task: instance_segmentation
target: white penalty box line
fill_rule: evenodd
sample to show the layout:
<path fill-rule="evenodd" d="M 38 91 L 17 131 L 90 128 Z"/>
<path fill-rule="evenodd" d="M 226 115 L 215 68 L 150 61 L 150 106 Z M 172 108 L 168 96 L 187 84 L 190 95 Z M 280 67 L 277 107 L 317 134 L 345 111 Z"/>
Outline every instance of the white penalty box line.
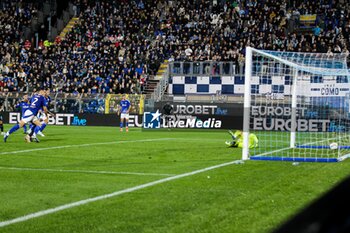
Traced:
<path fill-rule="evenodd" d="M 143 189 L 160 184 L 186 177 L 212 170 L 227 166 L 234 164 L 239 164 L 243 162 L 241 160 L 233 161 L 213 166 L 197 170 L 190 172 L 177 175 L 170 177 L 165 178 L 144 184 L 125 189 L 121 190 L 111 193 L 95 197 L 82 200 L 59 206 L 49 209 L 33 213 L 20 217 L 5 221 L 0 222 L 0 228 L 13 224 L 26 221 L 32 219 L 47 215 L 75 207 L 102 200 L 118 196 L 127 193 L 129 193 Z"/>
<path fill-rule="evenodd" d="M 59 146 L 49 147 L 30 149 L 16 151 L 0 152 L 0 155 L 4 155 L 15 154 L 31 152 L 41 151 L 58 149 L 73 148 L 78 147 L 82 147 L 97 146 L 102 145 L 121 144 L 128 143 L 147 142 L 165 141 L 172 140 L 176 140 L 176 138 L 158 138 L 154 139 L 148 139 L 134 140 L 122 141 L 102 142 L 97 143 L 81 144 L 69 145 Z"/>

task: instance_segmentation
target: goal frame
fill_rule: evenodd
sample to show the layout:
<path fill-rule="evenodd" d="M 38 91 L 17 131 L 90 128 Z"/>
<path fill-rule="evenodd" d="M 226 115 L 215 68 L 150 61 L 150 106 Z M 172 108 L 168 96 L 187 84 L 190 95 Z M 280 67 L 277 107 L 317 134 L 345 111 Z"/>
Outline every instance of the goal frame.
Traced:
<path fill-rule="evenodd" d="M 337 158 L 328 158 L 306 157 L 305 158 L 299 157 L 288 157 L 266 156 L 270 152 L 263 153 L 258 155 L 250 156 L 249 145 L 250 122 L 251 100 L 251 85 L 253 57 L 253 52 L 255 52 L 278 61 L 293 68 L 293 81 L 291 89 L 291 121 L 290 140 L 289 147 L 280 150 L 285 150 L 297 147 L 296 146 L 296 123 L 297 93 L 298 71 L 304 71 L 323 75 L 325 71 L 326 72 L 330 72 L 328 70 L 321 67 L 309 67 L 294 63 L 284 59 L 257 49 L 250 47 L 246 47 L 245 70 L 244 102 L 243 121 L 243 137 L 242 160 L 256 160 L 279 161 L 311 162 L 338 162 L 350 157 L 350 151 L 348 154 L 341 156 Z M 349 76 L 348 71 L 343 71 L 339 70 L 339 75 Z M 343 150 L 344 149 L 350 149 L 350 146 L 344 146 Z M 319 147 L 319 149 L 324 149 L 326 148 Z M 316 147 L 308 147 L 311 148 L 316 149 Z"/>

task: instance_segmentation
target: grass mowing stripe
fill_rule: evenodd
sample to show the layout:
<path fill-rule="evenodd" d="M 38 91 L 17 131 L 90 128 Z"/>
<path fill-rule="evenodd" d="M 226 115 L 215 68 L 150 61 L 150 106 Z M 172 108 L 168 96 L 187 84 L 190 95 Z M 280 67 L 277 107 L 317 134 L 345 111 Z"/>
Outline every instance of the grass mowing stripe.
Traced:
<path fill-rule="evenodd" d="M 122 172 L 106 171 L 101 171 L 81 170 L 73 170 L 57 169 L 37 168 L 30 168 L 12 167 L 0 167 L 0 170 L 7 170 L 26 171 L 38 171 L 57 172 L 77 173 L 102 174 L 109 174 L 126 175 L 130 175 L 149 176 L 173 176 L 177 174 L 172 174 L 154 173 L 148 173 L 130 172 L 126 172 L 120 171 Z"/>
<path fill-rule="evenodd" d="M 185 173 L 170 177 L 165 178 L 144 184 L 121 190 L 108 194 L 103 195 L 87 199 L 63 205 L 53 208 L 41 211 L 6 221 L 0 222 L 0 227 L 4 227 L 13 224 L 29 220 L 35 218 L 58 212 L 67 209 L 87 204 L 93 202 L 113 197 L 132 192 L 153 186 L 174 180 L 194 175 L 208 171 L 227 166 L 234 164 L 237 164 L 241 163 L 241 160 L 233 161 L 213 166 L 197 170 L 191 172 Z"/>
<path fill-rule="evenodd" d="M 61 149 L 77 147 L 85 147 L 102 145 L 119 144 L 127 143 L 142 142 L 164 141 L 169 140 L 174 140 L 174 138 L 159 138 L 157 139 L 147 139 L 137 140 L 121 141 L 103 142 L 97 143 L 83 144 L 71 145 L 59 146 L 40 148 L 30 149 L 17 151 L 3 152 L 0 153 L 0 155 L 14 154 L 30 152 L 39 151 L 50 150 L 57 149 Z"/>

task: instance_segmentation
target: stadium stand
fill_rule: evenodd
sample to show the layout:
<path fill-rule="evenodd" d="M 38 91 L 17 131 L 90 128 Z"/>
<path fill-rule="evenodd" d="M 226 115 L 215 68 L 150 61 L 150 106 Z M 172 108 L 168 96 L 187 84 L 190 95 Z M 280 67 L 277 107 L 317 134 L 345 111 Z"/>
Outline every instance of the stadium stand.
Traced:
<path fill-rule="evenodd" d="M 14 92 L 35 91 L 42 87 L 51 87 L 55 93 L 142 93 L 150 75 L 156 75 L 159 65 L 166 59 L 170 61 L 229 61 L 235 63 L 236 73 L 243 73 L 245 46 L 251 46 L 261 49 L 295 51 L 337 53 L 341 52 L 348 53 L 350 30 L 350 13 L 343 0 L 331 1 L 269 1 L 203 1 L 197 0 L 192 2 L 183 0 L 163 1 L 158 0 L 154 1 L 137 0 L 133 1 L 81 1 L 77 0 L 72 2 L 79 13 L 79 19 L 70 32 L 61 40 L 57 40 L 55 44 L 44 44 L 42 41 L 36 49 L 31 41 L 25 41 L 21 34 L 23 25 L 29 24 L 36 10 L 32 5 L 19 2 L 5 2 L 0 5 L 1 9 L 0 21 L 4 32 L 0 37 L 0 92 Z M 300 15 L 315 15 L 315 17 L 304 17 L 312 28 L 303 26 Z"/>

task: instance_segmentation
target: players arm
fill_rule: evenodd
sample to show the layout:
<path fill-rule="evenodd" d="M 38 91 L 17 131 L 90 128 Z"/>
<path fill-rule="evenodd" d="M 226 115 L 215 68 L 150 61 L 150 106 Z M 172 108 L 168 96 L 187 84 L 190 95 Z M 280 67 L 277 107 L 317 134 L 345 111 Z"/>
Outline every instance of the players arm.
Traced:
<path fill-rule="evenodd" d="M 52 116 L 53 118 L 55 115 L 55 114 L 49 111 L 48 108 L 48 100 L 47 102 L 45 99 L 44 104 L 42 108 L 45 114 L 48 115 Z"/>
<path fill-rule="evenodd" d="M 20 109 L 21 105 L 21 103 L 19 103 L 15 105 L 15 109 Z"/>
<path fill-rule="evenodd" d="M 55 114 L 48 110 L 47 106 L 44 106 L 43 109 L 44 113 L 53 117 L 55 116 Z"/>
<path fill-rule="evenodd" d="M 50 111 L 47 109 L 47 114 L 53 117 L 55 117 L 55 114 Z"/>
<path fill-rule="evenodd" d="M 43 110 L 46 115 L 49 115 L 53 117 L 55 116 L 55 114 L 48 110 L 49 101 L 45 100 L 44 103 Z"/>

